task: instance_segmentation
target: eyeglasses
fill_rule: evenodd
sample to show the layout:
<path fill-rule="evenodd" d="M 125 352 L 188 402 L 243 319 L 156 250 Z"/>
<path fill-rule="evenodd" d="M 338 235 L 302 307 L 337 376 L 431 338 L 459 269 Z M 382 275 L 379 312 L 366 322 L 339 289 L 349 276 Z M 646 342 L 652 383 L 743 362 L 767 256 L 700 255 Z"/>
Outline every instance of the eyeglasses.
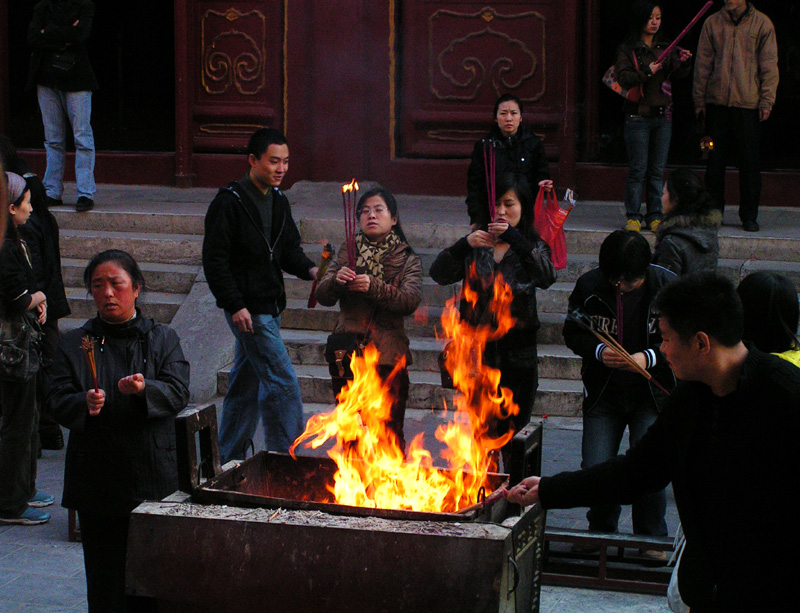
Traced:
<path fill-rule="evenodd" d="M 380 215 L 386 212 L 388 209 L 387 207 L 379 206 L 380 207 L 370 208 L 366 207 L 361 209 L 360 214 L 362 216 L 369 216 L 371 212 L 376 215 Z"/>

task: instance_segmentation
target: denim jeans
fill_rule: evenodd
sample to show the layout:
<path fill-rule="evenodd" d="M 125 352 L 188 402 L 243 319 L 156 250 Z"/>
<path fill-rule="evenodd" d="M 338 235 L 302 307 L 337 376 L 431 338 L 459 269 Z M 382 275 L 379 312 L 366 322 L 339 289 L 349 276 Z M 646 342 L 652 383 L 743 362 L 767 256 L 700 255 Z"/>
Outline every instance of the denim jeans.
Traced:
<path fill-rule="evenodd" d="M 749 109 L 709 105 L 706 110 L 708 131 L 714 142 L 714 149 L 709 154 L 705 177 L 707 189 L 715 200 L 719 209 L 723 211 L 725 203 L 724 190 L 726 163 L 732 158 L 738 162 L 740 195 L 739 218 L 743 221 L 756 221 L 760 202 L 761 185 L 760 154 L 761 128 L 758 109 Z"/>
<path fill-rule="evenodd" d="M 253 437 L 259 418 L 263 421 L 267 450 L 285 452 L 304 429 L 302 406 L 298 381 L 289 356 L 280 334 L 280 319 L 266 314 L 252 314 L 254 333 L 244 333 L 238 330 L 233 323 L 231 314 L 226 311 L 225 317 L 236 339 L 234 363 L 229 375 L 229 387 L 223 403 L 219 437 L 219 445 L 223 463 L 235 459 L 243 459 L 247 441 Z"/>
<path fill-rule="evenodd" d="M 645 220 L 647 224 L 662 217 L 662 205 L 661 201 L 664 179 L 664 171 L 668 156 L 671 138 L 671 119 L 664 117 L 648 118 L 627 114 L 624 125 L 624 137 L 628 156 L 629 170 L 626 181 L 625 200 L 626 216 L 630 219 L 642 220 L 640 209 L 644 195 L 646 206 Z"/>
<path fill-rule="evenodd" d="M 583 419 L 582 468 L 588 468 L 617 456 L 625 427 L 629 428 L 631 447 L 637 443 L 656 419 L 658 414 L 655 403 L 648 389 L 642 389 L 615 393 L 609 390 L 604 393 L 598 402 L 586 412 Z M 636 535 L 666 536 L 668 532 L 665 519 L 666 503 L 665 490 L 644 495 L 632 504 L 633 531 Z M 589 509 L 587 515 L 590 530 L 602 532 L 616 532 L 621 509 L 620 505 L 600 505 Z"/>
<path fill-rule="evenodd" d="M 70 123 L 74 137 L 75 151 L 75 171 L 78 197 L 93 198 L 96 191 L 94 176 L 95 156 L 95 147 L 91 122 L 92 91 L 67 92 L 39 85 L 37 91 L 39 105 L 44 123 L 46 159 L 47 165 L 43 182 L 48 196 L 60 200 L 63 194 L 63 180 L 65 165 L 66 121 Z"/>

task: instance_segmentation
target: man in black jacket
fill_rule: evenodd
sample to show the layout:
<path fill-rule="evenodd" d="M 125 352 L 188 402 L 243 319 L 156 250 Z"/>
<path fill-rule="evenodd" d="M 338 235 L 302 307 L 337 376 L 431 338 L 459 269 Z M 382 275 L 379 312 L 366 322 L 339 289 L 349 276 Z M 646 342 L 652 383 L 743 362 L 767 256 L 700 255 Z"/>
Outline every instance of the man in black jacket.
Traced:
<path fill-rule="evenodd" d="M 795 611 L 796 579 L 800 566 L 795 555 L 800 541 L 795 525 L 797 509 L 790 501 L 791 493 L 800 490 L 800 469 L 797 452 L 797 433 L 800 429 L 800 369 L 776 356 L 765 354 L 741 341 L 743 322 L 742 307 L 732 282 L 716 274 L 700 273 L 680 278 L 661 291 L 654 305 L 661 314 L 662 351 L 680 381 L 653 426 L 625 455 L 585 470 L 548 477 L 527 477 L 508 494 L 511 501 L 529 505 L 539 500 L 545 508 L 566 508 L 598 503 L 625 502 L 671 483 L 687 542 L 678 570 L 681 597 L 693 612 Z"/>
<path fill-rule="evenodd" d="M 280 316 L 286 305 L 282 270 L 308 281 L 316 276 L 316 266 L 302 251 L 299 232 L 291 215 L 289 203 L 279 186 L 288 168 L 289 150 L 285 136 L 276 129 L 258 129 L 251 137 L 248 146 L 249 173 L 220 190 L 210 206 L 205 219 L 205 237 L 203 247 L 203 266 L 209 286 L 236 339 L 234 364 L 229 376 L 229 387 L 223 404 L 220 431 L 220 449 L 223 461 L 243 458 L 245 442 L 253 436 L 259 417 L 263 420 L 267 450 L 285 452 L 303 429 L 302 406 L 298 382 L 287 351 L 280 335 Z"/>
<path fill-rule="evenodd" d="M 93 208 L 96 188 L 94 179 L 95 149 L 91 119 L 92 90 L 97 89 L 98 85 L 88 57 L 86 42 L 91 33 L 95 7 L 90 0 L 43 0 L 35 5 L 33 17 L 28 29 L 27 40 L 33 50 L 30 65 L 28 88 L 35 86 L 44 124 L 47 165 L 43 182 L 46 189 L 49 206 L 62 204 L 65 146 L 68 121 L 72 129 L 76 151 L 75 168 L 77 187 L 76 211 L 87 211 Z"/>

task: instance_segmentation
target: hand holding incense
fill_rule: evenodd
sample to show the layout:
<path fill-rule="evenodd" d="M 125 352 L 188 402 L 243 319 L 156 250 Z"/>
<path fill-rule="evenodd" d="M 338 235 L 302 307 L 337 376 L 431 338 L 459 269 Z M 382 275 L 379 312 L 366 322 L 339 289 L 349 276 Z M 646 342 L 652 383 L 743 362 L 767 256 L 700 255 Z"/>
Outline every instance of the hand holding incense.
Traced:
<path fill-rule="evenodd" d="M 95 342 L 88 336 L 84 336 L 81 340 L 81 349 L 83 350 L 85 358 L 91 374 L 94 386 L 95 392 L 99 392 L 99 388 L 97 378 L 97 371 L 94 352 Z"/>
<path fill-rule="evenodd" d="M 333 246 L 328 242 L 324 247 L 321 256 L 321 260 L 314 280 L 312 286 L 308 301 L 308 308 L 315 308 L 317 301 L 315 294 L 318 284 L 327 271 L 330 263 L 335 252 Z"/>

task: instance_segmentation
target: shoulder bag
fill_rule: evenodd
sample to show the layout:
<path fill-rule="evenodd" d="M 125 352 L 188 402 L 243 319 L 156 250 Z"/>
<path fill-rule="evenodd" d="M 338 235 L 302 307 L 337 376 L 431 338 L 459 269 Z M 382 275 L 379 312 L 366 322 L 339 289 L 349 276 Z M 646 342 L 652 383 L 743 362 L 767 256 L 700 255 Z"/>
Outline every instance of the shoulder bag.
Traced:
<path fill-rule="evenodd" d="M 4 313 L 0 313 L 0 380 L 13 382 L 28 380 L 39 371 L 41 355 L 40 345 L 41 337 L 41 328 L 35 316 L 31 312 L 27 311 L 21 315 L 9 316 Z"/>

